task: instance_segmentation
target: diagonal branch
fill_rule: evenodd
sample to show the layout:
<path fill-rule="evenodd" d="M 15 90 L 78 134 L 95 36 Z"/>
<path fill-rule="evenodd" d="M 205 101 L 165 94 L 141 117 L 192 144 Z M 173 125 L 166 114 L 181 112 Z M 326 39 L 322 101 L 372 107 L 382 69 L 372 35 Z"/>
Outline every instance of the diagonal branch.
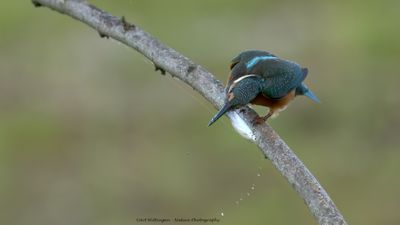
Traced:
<path fill-rule="evenodd" d="M 214 76 L 201 66 L 196 64 L 173 49 L 163 44 L 153 36 L 136 26 L 125 21 L 126 20 L 111 15 L 82 0 L 32 0 L 35 6 L 45 6 L 61 13 L 72 17 L 88 25 L 98 31 L 101 37 L 109 37 L 119 41 L 135 49 L 153 62 L 158 70 L 162 72 L 166 71 L 184 82 L 190 86 L 215 106 L 219 108 L 224 104 L 224 88 L 222 84 L 214 78 Z M 230 113 L 228 115 L 237 131 L 257 145 L 266 157 L 270 159 L 275 166 L 294 188 L 297 192 L 304 200 L 311 212 L 317 220 L 319 224 L 347 224 L 337 208 L 326 192 L 311 173 L 293 152 L 272 128 L 266 124 L 254 126 L 251 122 L 257 114 L 247 106 L 240 109 Z"/>

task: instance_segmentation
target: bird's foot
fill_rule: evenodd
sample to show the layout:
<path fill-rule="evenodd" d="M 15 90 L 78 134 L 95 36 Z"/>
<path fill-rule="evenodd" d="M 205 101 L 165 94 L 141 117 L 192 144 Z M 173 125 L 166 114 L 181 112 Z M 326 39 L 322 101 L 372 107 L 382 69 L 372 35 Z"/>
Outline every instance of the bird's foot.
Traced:
<path fill-rule="evenodd" d="M 253 125 L 259 125 L 265 123 L 267 119 L 273 115 L 273 111 L 270 111 L 267 115 L 263 117 L 257 116 L 253 121 Z"/>
<path fill-rule="evenodd" d="M 266 120 L 265 117 L 262 117 L 258 116 L 252 121 L 253 125 L 259 125 L 265 123 Z"/>

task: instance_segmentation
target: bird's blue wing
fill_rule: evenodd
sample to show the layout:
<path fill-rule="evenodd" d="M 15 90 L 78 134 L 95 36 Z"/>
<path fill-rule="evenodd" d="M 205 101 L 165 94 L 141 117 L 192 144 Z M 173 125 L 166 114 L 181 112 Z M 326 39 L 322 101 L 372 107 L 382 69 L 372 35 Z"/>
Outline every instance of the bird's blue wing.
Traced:
<path fill-rule="evenodd" d="M 265 72 L 263 74 L 264 82 L 262 90 L 263 95 L 269 98 L 278 99 L 286 96 L 289 92 L 293 90 L 303 82 L 307 75 L 308 71 L 307 69 L 303 69 L 296 63 L 284 60 L 267 60 L 260 66 L 263 66 L 262 70 Z"/>

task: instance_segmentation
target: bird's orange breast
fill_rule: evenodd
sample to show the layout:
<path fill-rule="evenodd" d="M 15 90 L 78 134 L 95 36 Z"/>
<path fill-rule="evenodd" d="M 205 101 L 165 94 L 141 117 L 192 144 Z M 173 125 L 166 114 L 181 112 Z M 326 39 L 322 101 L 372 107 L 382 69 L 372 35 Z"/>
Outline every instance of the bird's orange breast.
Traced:
<path fill-rule="evenodd" d="M 252 104 L 264 106 L 268 107 L 273 111 L 279 110 L 284 108 L 294 99 L 295 95 L 295 90 L 294 90 L 290 92 L 285 96 L 279 99 L 272 99 L 265 96 L 260 93 L 256 98 L 251 101 Z"/>

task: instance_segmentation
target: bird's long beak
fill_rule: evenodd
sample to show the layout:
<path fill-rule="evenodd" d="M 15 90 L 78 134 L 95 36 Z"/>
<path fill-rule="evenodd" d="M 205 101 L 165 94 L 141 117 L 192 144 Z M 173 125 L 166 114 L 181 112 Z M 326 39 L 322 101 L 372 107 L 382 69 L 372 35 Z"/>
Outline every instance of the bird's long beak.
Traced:
<path fill-rule="evenodd" d="M 210 126 L 215 122 L 223 115 L 231 108 L 231 104 L 227 103 L 215 114 L 215 115 L 210 121 L 208 124 L 208 126 Z"/>
<path fill-rule="evenodd" d="M 308 90 L 304 95 L 311 99 L 312 100 L 317 103 L 321 103 L 320 101 L 316 96 L 311 90 Z"/>

